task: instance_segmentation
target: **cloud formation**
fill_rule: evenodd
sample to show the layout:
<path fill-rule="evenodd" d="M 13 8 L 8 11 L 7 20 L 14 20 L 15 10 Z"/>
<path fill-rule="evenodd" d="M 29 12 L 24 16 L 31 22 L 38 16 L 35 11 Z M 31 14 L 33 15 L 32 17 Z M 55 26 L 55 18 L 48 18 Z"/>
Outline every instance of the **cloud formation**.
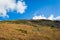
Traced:
<path fill-rule="evenodd" d="M 0 0 L 0 17 L 9 17 L 7 14 L 8 11 L 11 11 L 16 10 L 18 12 L 16 13 L 21 13 L 21 14 L 25 12 L 25 10 L 27 7 L 24 1 L 23 0 L 19 0 L 17 3 L 16 0 Z"/>
<path fill-rule="evenodd" d="M 41 16 L 35 16 L 34 15 L 33 20 L 42 19 L 54 20 L 60 20 L 60 16 L 54 17 L 54 15 L 50 15 L 48 18 L 43 15 L 39 15 Z"/>
<path fill-rule="evenodd" d="M 43 16 L 45 15 L 41 15 L 39 16 L 35 16 L 32 18 L 36 20 L 37 19 L 45 19 L 47 18 Z"/>

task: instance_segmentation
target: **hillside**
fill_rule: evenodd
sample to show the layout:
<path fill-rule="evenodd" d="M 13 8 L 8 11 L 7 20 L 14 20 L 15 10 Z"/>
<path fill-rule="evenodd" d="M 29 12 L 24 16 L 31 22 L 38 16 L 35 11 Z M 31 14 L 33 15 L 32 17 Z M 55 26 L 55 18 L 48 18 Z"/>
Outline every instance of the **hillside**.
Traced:
<path fill-rule="evenodd" d="M 42 20 L 44 19 L 40 20 L 20 20 L 6 21 L 0 21 L 0 40 L 60 40 L 60 21 L 54 20 L 56 21 L 46 20 Z"/>

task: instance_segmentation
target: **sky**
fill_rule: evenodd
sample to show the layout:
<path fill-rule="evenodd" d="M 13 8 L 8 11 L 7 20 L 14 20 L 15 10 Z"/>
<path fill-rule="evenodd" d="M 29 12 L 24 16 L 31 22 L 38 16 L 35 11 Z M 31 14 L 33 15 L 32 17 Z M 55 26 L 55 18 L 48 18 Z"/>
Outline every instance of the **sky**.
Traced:
<path fill-rule="evenodd" d="M 60 20 L 60 0 L 0 0 L 0 20 L 26 20 L 35 19 L 33 20 L 39 19 L 43 19 L 56 20 Z"/>

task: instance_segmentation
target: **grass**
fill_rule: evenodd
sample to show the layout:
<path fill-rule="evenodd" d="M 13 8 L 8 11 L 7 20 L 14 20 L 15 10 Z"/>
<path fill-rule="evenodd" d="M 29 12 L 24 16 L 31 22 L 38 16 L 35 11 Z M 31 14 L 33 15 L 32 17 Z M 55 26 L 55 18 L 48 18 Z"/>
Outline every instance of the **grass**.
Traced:
<path fill-rule="evenodd" d="M 23 33 L 27 34 L 27 31 L 26 30 L 18 29 L 17 30 L 22 32 Z"/>
<path fill-rule="evenodd" d="M 39 24 L 40 25 L 36 24 L 32 24 L 32 22 L 21 23 L 17 24 L 18 23 L 11 23 L 8 22 L 0 24 L 0 40 L 60 40 L 60 28 L 58 28 L 51 26 L 53 27 L 49 26 L 43 26 Z M 37 23 L 38 23 L 38 22 L 37 21 Z M 28 25 L 28 23 L 29 23 L 29 24 Z"/>

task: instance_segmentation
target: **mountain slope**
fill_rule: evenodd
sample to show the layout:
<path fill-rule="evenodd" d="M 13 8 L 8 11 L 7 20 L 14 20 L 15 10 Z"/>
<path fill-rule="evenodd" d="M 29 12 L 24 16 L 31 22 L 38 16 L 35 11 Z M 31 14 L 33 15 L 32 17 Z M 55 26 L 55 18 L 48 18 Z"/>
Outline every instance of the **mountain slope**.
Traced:
<path fill-rule="evenodd" d="M 1 21 L 0 24 L 0 40 L 60 40 L 60 26 L 59 28 L 60 24 L 59 26 L 60 22 L 60 21 L 56 21 L 46 20 L 14 20 L 16 21 L 12 20 L 14 21 Z"/>

